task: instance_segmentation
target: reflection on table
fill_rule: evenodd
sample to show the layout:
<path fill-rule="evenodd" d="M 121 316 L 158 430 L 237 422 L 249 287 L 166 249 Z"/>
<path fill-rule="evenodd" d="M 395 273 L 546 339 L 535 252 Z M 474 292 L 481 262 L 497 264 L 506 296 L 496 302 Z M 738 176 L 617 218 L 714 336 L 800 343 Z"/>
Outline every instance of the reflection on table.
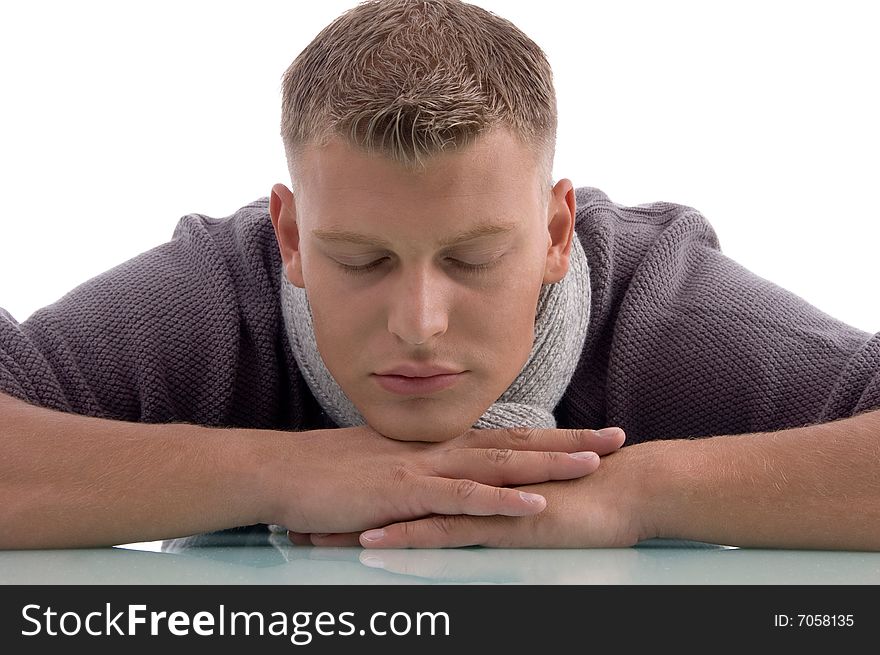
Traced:
<path fill-rule="evenodd" d="M 479 547 L 429 550 L 366 550 L 359 548 L 326 548 L 293 546 L 284 536 L 260 532 L 231 532 L 197 536 L 164 542 L 160 553 L 122 546 L 113 548 L 0 552 L 0 584 L 475 584 L 579 584 L 584 585 L 635 584 L 880 584 L 880 553 L 741 549 L 696 542 L 648 541 L 627 549 L 488 549 Z"/>

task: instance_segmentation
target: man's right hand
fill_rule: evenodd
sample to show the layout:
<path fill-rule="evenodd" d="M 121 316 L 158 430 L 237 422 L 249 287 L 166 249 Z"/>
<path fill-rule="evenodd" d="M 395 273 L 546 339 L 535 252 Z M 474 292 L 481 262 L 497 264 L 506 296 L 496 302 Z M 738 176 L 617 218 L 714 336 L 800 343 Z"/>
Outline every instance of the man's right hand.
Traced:
<path fill-rule="evenodd" d="M 587 430 L 473 430 L 445 443 L 404 442 L 392 440 L 367 427 L 296 432 L 266 429 L 218 428 L 182 423 L 154 424 L 112 420 L 49 410 L 0 393 L 0 549 L 106 546 L 190 535 L 257 523 L 280 524 L 303 533 L 349 533 L 438 513 L 518 516 L 541 512 L 544 502 L 530 503 L 515 490 L 502 487 L 577 478 L 597 470 L 597 460 L 572 458 L 566 454 L 589 450 L 604 455 L 621 447 L 622 435 L 604 439 Z"/>
<path fill-rule="evenodd" d="M 592 430 L 522 428 L 470 430 L 452 440 L 436 443 L 390 440 L 368 426 L 357 427 L 292 433 L 263 431 L 254 442 L 259 470 L 259 506 L 254 508 L 260 523 L 279 524 L 299 533 L 347 533 L 435 514 L 448 514 L 524 516 L 542 511 L 545 499 L 504 487 L 583 477 L 599 467 L 599 457 L 620 449 L 625 437 L 621 429 L 610 428 L 611 436 L 601 436 Z"/>

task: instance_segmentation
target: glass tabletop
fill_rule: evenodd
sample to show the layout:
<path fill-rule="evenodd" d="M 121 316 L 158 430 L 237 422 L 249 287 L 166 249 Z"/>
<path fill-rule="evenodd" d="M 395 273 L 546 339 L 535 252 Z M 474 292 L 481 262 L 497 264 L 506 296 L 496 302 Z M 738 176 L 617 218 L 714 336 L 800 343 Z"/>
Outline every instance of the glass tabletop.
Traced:
<path fill-rule="evenodd" d="M 579 585 L 694 584 L 880 584 L 880 553 L 860 552 L 742 549 L 698 542 L 651 540 L 626 549 L 490 549 L 478 547 L 426 550 L 374 550 L 293 546 L 284 536 L 265 533 L 215 533 L 150 544 L 130 544 L 114 548 L 0 551 L 0 584 L 388 584 L 575 584 Z"/>

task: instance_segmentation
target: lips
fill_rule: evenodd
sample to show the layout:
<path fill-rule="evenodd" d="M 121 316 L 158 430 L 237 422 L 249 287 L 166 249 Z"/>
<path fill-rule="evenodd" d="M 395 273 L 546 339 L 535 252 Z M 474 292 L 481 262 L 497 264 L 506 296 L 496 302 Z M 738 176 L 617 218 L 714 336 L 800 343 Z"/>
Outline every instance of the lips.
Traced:
<path fill-rule="evenodd" d="M 384 390 L 401 395 L 423 395 L 438 392 L 454 385 L 464 376 L 466 372 L 412 377 L 398 375 L 374 375 L 377 382 Z"/>
<path fill-rule="evenodd" d="M 431 365 L 412 363 L 404 363 L 380 372 L 376 375 L 385 376 L 401 376 L 409 378 L 424 378 L 445 375 L 454 375 L 464 372 L 462 369 L 443 365 Z"/>

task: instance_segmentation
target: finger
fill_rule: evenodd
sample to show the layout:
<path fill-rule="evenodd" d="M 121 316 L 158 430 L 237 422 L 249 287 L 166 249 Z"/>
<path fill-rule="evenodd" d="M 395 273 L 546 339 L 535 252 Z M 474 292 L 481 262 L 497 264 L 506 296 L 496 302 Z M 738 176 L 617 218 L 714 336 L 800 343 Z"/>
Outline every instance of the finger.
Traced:
<path fill-rule="evenodd" d="M 299 546 L 308 546 L 312 545 L 310 539 L 310 535 L 291 531 L 288 531 L 287 535 L 292 544 Z"/>
<path fill-rule="evenodd" d="M 538 483 L 554 480 L 566 480 L 582 477 L 595 471 L 600 465 L 599 455 L 590 451 L 577 453 L 519 451 L 508 448 L 460 448 L 438 452 L 434 459 L 434 470 L 437 475 L 450 478 L 463 478 L 475 480 L 491 485 L 516 485 Z"/>
<path fill-rule="evenodd" d="M 447 443 L 456 447 L 491 448 L 509 448 L 515 450 L 550 451 L 574 453 L 574 452 L 591 451 L 603 456 L 619 449 L 624 442 L 626 435 L 620 427 L 603 428 L 599 431 L 586 429 L 514 427 L 499 429 L 472 429 Z"/>
<path fill-rule="evenodd" d="M 459 547 L 479 545 L 497 545 L 502 541 L 501 537 L 506 534 L 509 540 L 514 527 L 513 522 L 524 519 L 502 517 L 478 518 L 467 516 L 444 516 L 427 517 L 419 520 L 392 524 L 380 529 L 369 530 L 360 535 L 360 544 L 365 548 L 373 549 L 380 548 L 436 548 Z"/>
<path fill-rule="evenodd" d="M 511 516 L 525 516 L 538 513 L 546 507 L 546 499 L 540 495 L 514 489 L 491 486 L 467 479 L 454 479 L 439 477 L 425 479 L 424 493 L 418 495 L 421 507 L 412 514 L 416 516 L 424 516 L 434 514 L 460 514 L 480 516 L 500 515 Z"/>
<path fill-rule="evenodd" d="M 311 534 L 311 544 L 315 546 L 328 547 L 356 547 L 360 545 L 358 532 L 352 533 L 318 534 Z"/>

